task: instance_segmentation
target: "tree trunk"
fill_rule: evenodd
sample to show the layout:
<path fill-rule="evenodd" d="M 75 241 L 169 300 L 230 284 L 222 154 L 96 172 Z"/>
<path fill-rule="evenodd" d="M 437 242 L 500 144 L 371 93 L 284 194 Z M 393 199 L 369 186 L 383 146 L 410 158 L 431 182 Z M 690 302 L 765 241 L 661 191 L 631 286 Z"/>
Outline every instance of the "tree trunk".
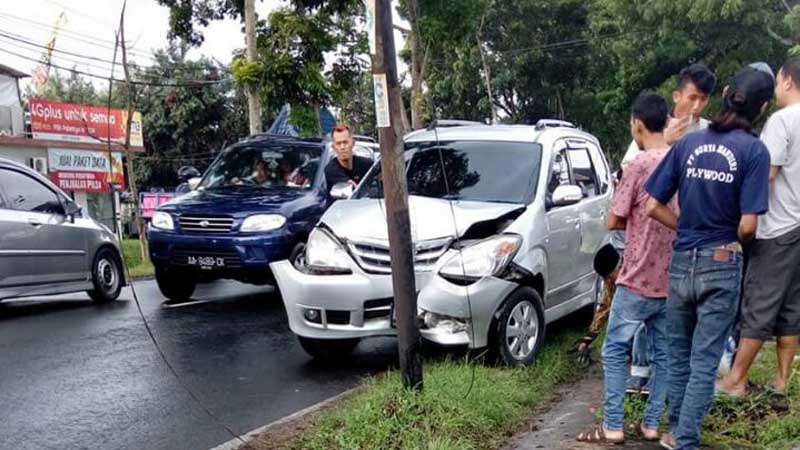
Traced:
<path fill-rule="evenodd" d="M 423 119 L 424 102 L 423 91 L 424 72 L 427 54 L 427 50 L 423 51 L 422 41 L 418 21 L 418 5 L 417 0 L 408 0 L 410 31 L 409 36 L 411 47 L 411 65 L 410 70 L 412 82 L 411 93 L 411 128 L 414 130 L 424 128 Z"/>
<path fill-rule="evenodd" d="M 246 55 L 248 63 L 254 63 L 257 59 L 257 48 L 255 26 L 255 0 L 244 0 L 245 25 L 246 45 Z M 249 129 L 251 135 L 262 133 L 261 108 L 260 100 L 258 96 L 257 86 L 248 83 L 246 90 L 248 105 Z"/>
<path fill-rule="evenodd" d="M 491 80 L 491 72 L 484 52 L 482 38 L 482 31 L 486 17 L 486 12 L 482 17 L 476 38 L 479 52 L 481 57 L 484 75 L 485 86 L 491 109 L 491 119 L 493 124 L 498 122 L 498 116 L 493 94 Z"/>

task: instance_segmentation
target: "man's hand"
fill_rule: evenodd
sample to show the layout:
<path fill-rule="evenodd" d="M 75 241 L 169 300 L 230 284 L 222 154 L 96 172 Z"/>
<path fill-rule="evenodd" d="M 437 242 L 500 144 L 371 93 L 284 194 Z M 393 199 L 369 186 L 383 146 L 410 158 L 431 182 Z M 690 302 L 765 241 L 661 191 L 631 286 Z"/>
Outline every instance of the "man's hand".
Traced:
<path fill-rule="evenodd" d="M 690 115 L 680 119 L 671 119 L 664 131 L 665 140 L 670 145 L 672 145 L 684 136 L 688 128 L 693 123 L 693 116 Z"/>
<path fill-rule="evenodd" d="M 677 230 L 678 221 L 678 217 L 671 209 L 654 198 L 650 198 L 647 203 L 646 207 L 647 215 L 651 218 L 658 221 L 665 226 L 673 230 Z"/>
<path fill-rule="evenodd" d="M 758 220 L 758 216 L 753 214 L 750 214 L 741 216 L 740 223 L 738 229 L 738 235 L 740 243 L 745 244 L 749 243 L 755 235 L 757 228 Z"/>

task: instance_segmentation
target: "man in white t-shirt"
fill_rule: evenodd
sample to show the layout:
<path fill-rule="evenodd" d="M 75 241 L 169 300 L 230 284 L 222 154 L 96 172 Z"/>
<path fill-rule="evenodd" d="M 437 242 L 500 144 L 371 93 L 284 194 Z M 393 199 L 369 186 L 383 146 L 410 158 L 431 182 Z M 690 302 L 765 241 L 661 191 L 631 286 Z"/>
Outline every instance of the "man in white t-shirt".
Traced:
<path fill-rule="evenodd" d="M 761 136 L 769 151 L 771 157 L 769 209 L 767 213 L 759 218 L 756 239 L 752 244 L 749 264 L 745 279 L 741 312 L 741 339 L 738 352 L 731 373 L 718 386 L 718 390 L 731 395 L 740 395 L 746 392 L 747 374 L 764 341 L 776 336 L 778 363 L 776 377 L 771 390 L 774 407 L 788 407 L 786 392 L 800 333 L 800 56 L 787 60 L 777 76 L 775 95 L 779 111 L 770 117 Z"/>
<path fill-rule="evenodd" d="M 707 106 L 711 95 L 716 87 L 716 77 L 707 66 L 700 64 L 693 64 L 681 70 L 678 77 L 678 84 L 672 95 L 674 107 L 664 132 L 667 144 L 671 145 L 681 139 L 685 134 L 704 129 L 708 127 L 708 121 L 700 116 Z M 635 142 L 631 143 L 621 163 L 623 169 L 638 155 L 641 150 Z"/>

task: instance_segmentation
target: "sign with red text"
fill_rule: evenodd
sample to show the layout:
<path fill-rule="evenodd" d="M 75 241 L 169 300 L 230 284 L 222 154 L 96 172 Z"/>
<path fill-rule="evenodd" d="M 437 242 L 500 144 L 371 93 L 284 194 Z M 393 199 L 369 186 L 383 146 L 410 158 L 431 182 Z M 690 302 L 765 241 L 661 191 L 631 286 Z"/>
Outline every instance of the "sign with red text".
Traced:
<path fill-rule="evenodd" d="M 102 144 L 110 139 L 113 143 L 124 144 L 127 119 L 127 111 L 116 109 L 111 109 L 101 106 L 62 103 L 45 100 L 31 99 L 30 104 L 32 135 L 36 139 Z M 131 126 L 131 133 L 130 146 L 135 147 L 143 147 L 141 114 L 134 111 Z"/>
<path fill-rule="evenodd" d="M 51 180 L 64 191 L 79 192 L 109 192 L 111 183 L 115 185 L 121 190 L 125 183 L 121 153 L 112 152 L 110 161 L 108 152 L 70 149 L 58 149 L 50 148 L 48 152 L 48 174 Z"/>

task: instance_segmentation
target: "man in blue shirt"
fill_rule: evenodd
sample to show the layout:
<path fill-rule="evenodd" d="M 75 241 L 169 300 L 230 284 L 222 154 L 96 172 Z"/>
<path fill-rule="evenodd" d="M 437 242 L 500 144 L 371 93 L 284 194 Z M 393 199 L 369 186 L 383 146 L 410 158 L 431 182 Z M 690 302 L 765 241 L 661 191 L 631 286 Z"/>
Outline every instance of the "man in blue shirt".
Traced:
<path fill-rule="evenodd" d="M 724 90 L 722 110 L 707 130 L 692 133 L 677 142 L 647 182 L 645 188 L 652 198 L 648 201 L 648 214 L 665 225 L 677 230 L 669 276 L 667 311 L 669 350 L 669 433 L 662 438 L 662 447 L 684 450 L 698 449 L 701 426 L 713 398 L 716 372 L 728 337 L 737 315 L 740 293 L 742 266 L 742 244 L 750 241 L 755 234 L 758 216 L 766 212 L 768 207 L 770 156 L 765 146 L 752 132 L 753 123 L 766 110 L 774 92 L 774 80 L 767 74 L 747 66 L 738 72 Z M 666 206 L 677 192 L 679 196 L 680 217 Z"/>

